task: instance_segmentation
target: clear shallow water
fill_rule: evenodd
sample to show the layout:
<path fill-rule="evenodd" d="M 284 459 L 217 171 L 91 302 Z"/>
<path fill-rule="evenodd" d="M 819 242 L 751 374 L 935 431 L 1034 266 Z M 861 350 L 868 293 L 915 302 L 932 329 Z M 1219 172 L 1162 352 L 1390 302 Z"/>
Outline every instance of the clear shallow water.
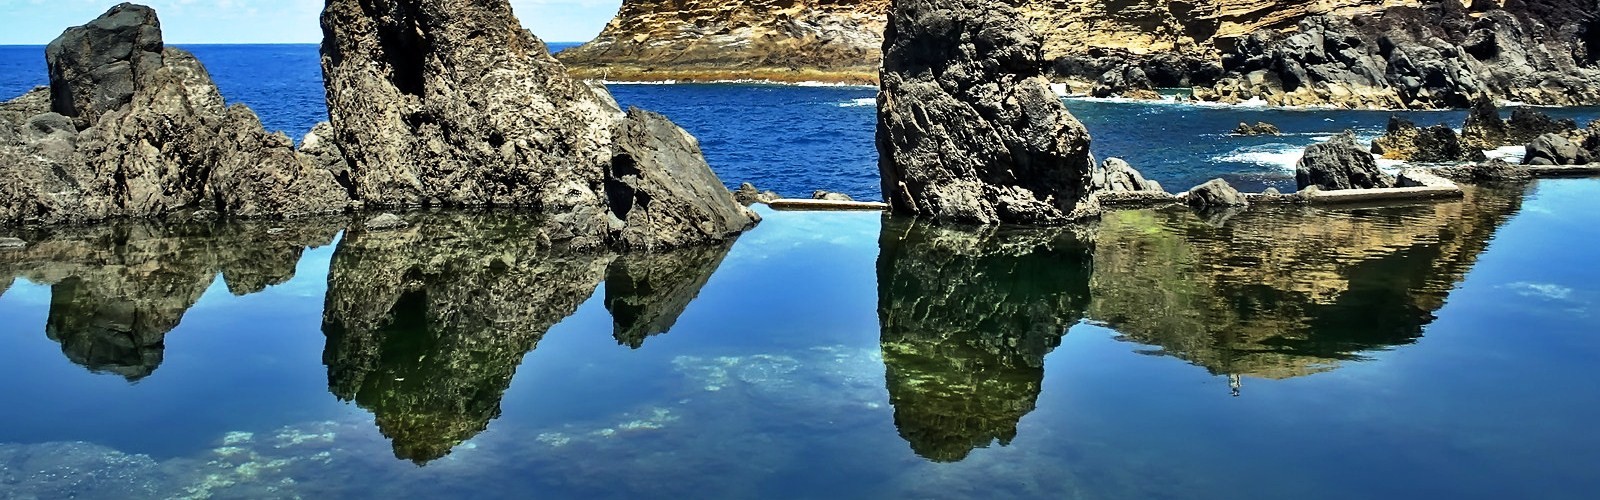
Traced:
<path fill-rule="evenodd" d="M 808 197 L 816 190 L 838 191 L 862 200 L 882 200 L 874 141 L 876 89 L 861 87 L 806 87 L 731 83 L 699 85 L 616 84 L 609 87 L 620 103 L 662 112 L 699 138 L 711 166 L 731 188 L 747 181 L 792 197 Z M 1220 175 L 1247 192 L 1272 187 L 1293 190 L 1293 167 L 1304 147 L 1351 128 L 1367 139 L 1380 136 L 1392 112 L 1301 110 L 1068 99 L 1068 106 L 1094 136 L 1093 151 L 1098 158 L 1121 157 L 1172 191 L 1181 191 Z M 252 106 L 268 129 L 281 130 L 298 139 L 327 116 L 316 45 L 216 46 L 185 46 L 204 62 L 227 99 Z M 48 82 L 42 47 L 0 47 L 0 98 L 8 98 Z M 1239 122 L 1274 122 L 1288 135 L 1280 137 L 1234 137 L 1229 134 Z M 1465 117 L 1464 111 L 1402 113 L 1420 124 L 1446 123 L 1459 128 Z M 1577 118 L 1581 124 L 1600 117 L 1600 108 L 1565 108 L 1544 110 L 1554 116 Z M 551 44 L 558 51 L 574 44 Z"/>
<path fill-rule="evenodd" d="M 1588 431 L 1600 414 L 1593 392 L 1600 271 L 1593 263 L 1600 180 L 1557 180 L 1513 190 L 1475 190 L 1465 201 L 1394 208 L 1263 212 L 1203 219 L 1181 211 L 1117 212 L 1090 230 L 944 230 L 866 214 L 775 213 L 731 247 L 650 257 L 561 256 L 530 249 L 516 217 L 421 215 L 412 230 L 379 234 L 345 233 L 343 221 L 212 226 L 138 224 L 21 234 L 35 245 L 0 259 L 0 498 L 316 497 L 774 497 L 1267 498 L 1306 497 L 1588 498 L 1599 484 L 1600 438 Z M 726 85 L 613 85 L 620 101 L 663 111 L 700 137 L 714 167 L 730 184 L 746 180 L 796 196 L 822 187 L 877 199 L 871 88 Z M 1283 183 L 1299 148 L 1346 127 L 1375 135 L 1389 113 L 1282 110 L 1068 100 L 1094 134 L 1100 157 L 1121 155 L 1175 190 L 1221 174 L 1247 186 Z M 227 98 L 255 107 L 269 127 L 300 135 L 324 115 L 315 46 L 198 47 Z M 16 95 L 45 80 L 40 48 L 0 47 L 0 94 Z M 1291 135 L 1279 138 L 1226 137 L 1238 121 L 1274 121 Z M 1458 113 L 1415 113 L 1417 122 L 1461 122 Z M 1594 109 L 1550 110 L 1586 120 Z"/>
<path fill-rule="evenodd" d="M 175 496 L 365 498 L 398 496 L 706 497 L 1329 498 L 1587 498 L 1599 483 L 1600 438 L 1586 430 L 1600 413 L 1592 394 L 1600 273 L 1592 263 L 1600 180 L 1558 180 L 1515 189 L 1476 189 L 1460 202 L 1371 209 L 1261 211 L 1205 221 L 1185 211 L 1122 211 L 1089 228 L 1045 230 L 940 228 L 876 215 L 764 212 L 767 222 L 729 247 L 651 256 L 577 256 L 543 253 L 527 245 L 526 222 L 506 215 L 417 215 L 411 229 L 384 233 L 345 232 L 340 221 L 208 226 L 133 224 L 27 233 L 29 249 L 0 255 L 0 395 L 0 497 L 163 498 Z"/>

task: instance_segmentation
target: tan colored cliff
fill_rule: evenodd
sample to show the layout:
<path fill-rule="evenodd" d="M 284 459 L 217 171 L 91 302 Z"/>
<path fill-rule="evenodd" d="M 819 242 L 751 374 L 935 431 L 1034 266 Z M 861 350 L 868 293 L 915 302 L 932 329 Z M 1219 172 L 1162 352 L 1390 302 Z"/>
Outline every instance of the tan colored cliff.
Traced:
<path fill-rule="evenodd" d="M 883 32 L 889 0 L 747 0 L 732 2 L 701 0 L 625 0 L 615 18 L 595 40 L 557 56 L 582 76 L 615 80 L 739 80 L 876 82 Z M 1046 40 L 1046 54 L 1052 59 L 1083 55 L 1097 49 L 1143 54 L 1162 52 L 1213 54 L 1216 40 L 1241 37 L 1261 28 L 1291 28 L 1307 15 L 1364 13 L 1395 5 L 1417 4 L 1420 0 L 1090 0 L 1028 0 L 1022 9 Z"/>
<path fill-rule="evenodd" d="M 642 81 L 660 80 L 707 81 L 752 79 L 788 82 L 817 81 L 875 83 L 889 0 L 745 0 L 733 2 L 705 0 L 624 0 L 617 16 L 595 40 L 557 55 L 578 75 L 589 78 Z"/>

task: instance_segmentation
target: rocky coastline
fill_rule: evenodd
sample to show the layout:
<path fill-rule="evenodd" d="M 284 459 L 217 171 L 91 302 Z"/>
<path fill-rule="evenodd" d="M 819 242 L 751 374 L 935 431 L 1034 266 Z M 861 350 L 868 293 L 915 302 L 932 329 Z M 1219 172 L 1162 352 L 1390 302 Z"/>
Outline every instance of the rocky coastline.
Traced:
<path fill-rule="evenodd" d="M 1284 0 L 1112 1 L 1032 0 L 1016 4 L 1017 14 L 1040 35 L 1050 79 L 1074 95 L 1156 99 L 1158 88 L 1188 88 L 1196 99 L 1224 103 L 1258 102 L 1278 106 L 1321 106 L 1358 109 L 1437 109 L 1466 107 L 1476 97 L 1541 105 L 1600 105 L 1600 46 L 1600 6 L 1578 0 L 1465 1 L 1459 0 L 1333 0 L 1303 3 Z M 890 0 L 814 0 L 797 4 L 750 0 L 721 4 L 627 0 L 599 38 L 558 55 L 580 77 L 618 81 L 805 81 L 871 83 L 882 52 L 877 49 Z"/>
<path fill-rule="evenodd" d="M 537 238 L 543 245 L 581 250 L 658 250 L 723 243 L 756 225 L 760 217 L 739 205 L 706 163 L 697 140 L 660 114 L 620 107 L 603 87 L 574 79 L 513 16 L 508 2 L 423 1 L 416 7 L 333 0 L 324 11 L 323 63 L 330 121 L 313 129 L 297 147 L 287 136 L 266 132 L 254 112 L 240 104 L 229 108 L 202 64 L 186 51 L 164 46 L 160 21 L 150 7 L 123 3 L 86 25 L 69 29 L 46 49 L 51 84 L 0 105 L 0 225 L 43 225 L 85 223 L 122 218 L 286 218 L 371 209 L 515 207 L 544 224 Z M 453 16 L 427 17 L 418 9 L 451 12 Z"/>

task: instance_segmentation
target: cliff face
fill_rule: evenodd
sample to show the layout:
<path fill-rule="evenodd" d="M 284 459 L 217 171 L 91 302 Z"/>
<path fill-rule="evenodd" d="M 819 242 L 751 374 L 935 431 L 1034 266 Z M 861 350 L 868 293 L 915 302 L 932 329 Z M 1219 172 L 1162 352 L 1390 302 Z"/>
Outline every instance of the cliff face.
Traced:
<path fill-rule="evenodd" d="M 721 2 L 706 0 L 624 0 L 617 16 L 593 42 L 560 53 L 557 57 L 572 66 L 575 72 L 585 77 L 630 80 L 692 80 L 759 79 L 782 81 L 833 80 L 857 82 L 875 82 L 889 0 L 751 0 L 736 2 Z"/>
<path fill-rule="evenodd" d="M 1476 93 L 1539 104 L 1589 104 L 1600 101 L 1597 70 L 1590 46 L 1600 42 L 1596 3 L 1577 0 L 1025 0 L 1017 7 L 1044 40 L 1043 51 L 1053 65 L 1053 76 L 1076 92 L 1151 98 L 1155 87 L 1200 87 L 1203 99 L 1229 101 L 1259 98 L 1273 104 L 1398 108 L 1461 107 L 1461 95 Z M 696 1 L 629 0 L 599 39 L 559 56 L 583 76 L 625 80 L 676 79 L 684 80 L 739 79 L 864 81 L 881 56 L 878 46 L 889 1 L 747 0 L 717 7 Z M 1331 62 L 1337 66 L 1369 69 L 1362 74 L 1319 75 L 1313 65 Z M 1305 22 L 1330 36 L 1308 35 Z"/>

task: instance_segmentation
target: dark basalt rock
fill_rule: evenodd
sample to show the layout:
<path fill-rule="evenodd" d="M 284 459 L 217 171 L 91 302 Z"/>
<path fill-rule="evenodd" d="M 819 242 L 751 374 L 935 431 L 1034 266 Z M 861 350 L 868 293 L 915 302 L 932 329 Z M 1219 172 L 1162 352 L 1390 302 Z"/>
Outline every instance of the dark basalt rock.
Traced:
<path fill-rule="evenodd" d="M 1532 180 L 1533 176 L 1527 167 L 1509 163 L 1501 159 L 1496 158 L 1487 161 L 1469 165 L 1441 168 L 1434 171 L 1439 175 L 1458 182 L 1476 183 L 1513 182 Z"/>
<path fill-rule="evenodd" d="M 228 109 L 204 67 L 188 52 L 163 45 L 159 22 L 153 9 L 122 3 L 86 26 L 69 29 L 46 49 L 52 85 L 0 105 L 0 223 L 32 222 L 41 223 L 85 222 L 117 217 L 150 217 L 205 209 L 236 217 L 286 217 L 341 211 L 350 202 L 331 174 L 303 158 L 285 136 L 266 133 L 253 113 L 240 105 Z"/>
<path fill-rule="evenodd" d="M 1097 167 L 1091 177 L 1091 188 L 1096 192 L 1102 193 L 1107 192 L 1119 193 L 1134 192 L 1165 192 L 1163 187 L 1156 181 L 1147 179 L 1123 159 L 1117 158 L 1108 158 Z"/>
<path fill-rule="evenodd" d="M 349 161 L 349 184 L 357 199 L 371 206 L 510 206 L 537 209 L 547 215 L 540 239 L 580 248 L 660 249 L 722 242 L 754 226 L 760 218 L 740 205 L 710 170 L 694 138 L 661 116 L 637 110 L 622 111 L 604 89 L 573 78 L 538 39 L 521 27 L 506 0 L 409 0 L 399 3 L 330 0 L 322 17 L 324 32 L 322 59 L 334 139 Z"/>
<path fill-rule="evenodd" d="M 1411 121 L 1392 115 L 1387 126 L 1387 133 L 1373 142 L 1371 152 L 1390 159 L 1428 163 L 1467 161 L 1482 161 L 1486 159 L 1483 150 L 1467 147 L 1453 129 L 1442 124 L 1424 128 L 1419 128 Z"/>
<path fill-rule="evenodd" d="M 1297 164 L 1296 177 L 1298 189 L 1302 190 L 1314 186 L 1324 190 L 1361 189 L 1394 187 L 1394 177 L 1379 170 L 1374 157 L 1357 143 L 1353 134 L 1346 131 L 1328 142 L 1309 146 Z"/>
<path fill-rule="evenodd" d="M 1236 127 L 1232 133 L 1239 136 L 1275 136 L 1282 135 L 1281 130 L 1276 126 L 1272 124 L 1264 122 L 1259 122 L 1253 125 L 1246 123 L 1241 123 Z"/>
<path fill-rule="evenodd" d="M 1215 86 L 1196 89 L 1198 98 L 1231 102 L 1258 98 L 1277 105 L 1330 105 L 1355 108 L 1399 108 L 1422 109 L 1467 107 L 1479 96 L 1537 104 L 1572 105 L 1600 103 L 1600 67 L 1596 66 L 1587 43 L 1598 10 L 1594 2 L 1561 1 L 1547 2 L 1513 2 L 1464 8 L 1459 1 L 1422 2 L 1415 6 L 1396 6 L 1348 17 L 1314 16 L 1303 19 L 1292 33 L 1263 30 L 1237 42 L 1222 58 L 1226 75 Z"/>
<path fill-rule="evenodd" d="M 1191 208 L 1202 211 L 1231 207 L 1248 207 L 1249 203 L 1248 199 L 1224 180 L 1219 178 L 1207 182 L 1190 190 L 1185 197 L 1185 201 Z"/>
<path fill-rule="evenodd" d="M 821 190 L 813 192 L 813 200 L 834 201 L 844 201 L 842 202 L 856 201 L 851 197 L 845 194 Z"/>
<path fill-rule="evenodd" d="M 1099 98 L 1122 97 L 1138 99 L 1158 100 L 1162 97 L 1155 89 L 1155 85 L 1141 68 L 1131 65 L 1124 65 L 1104 73 L 1100 76 L 1091 92 L 1091 96 Z"/>
<path fill-rule="evenodd" d="M 781 199 L 781 196 L 772 191 L 762 191 L 753 184 L 747 182 L 742 184 L 739 188 L 733 192 L 735 198 L 740 204 L 748 207 L 757 203 L 769 203 L 776 200 Z"/>
<path fill-rule="evenodd" d="M 1588 152 L 1563 136 L 1551 133 L 1542 135 L 1527 145 L 1527 151 L 1522 163 L 1526 165 L 1545 166 L 1568 165 L 1584 165 L 1589 163 L 1591 159 Z"/>
<path fill-rule="evenodd" d="M 899 0 L 893 3 L 886 32 L 877 132 L 884 197 L 894 212 L 945 221 L 987 224 L 1005 223 L 1058 224 L 1095 215 L 1099 211 L 1090 196 L 1089 179 L 1094 163 L 1089 153 L 1089 133 L 1068 111 L 1049 86 L 1040 40 L 1017 11 L 1018 0 L 986 1 Z"/>
<path fill-rule="evenodd" d="M 1561 119 L 1555 119 L 1542 112 L 1527 108 L 1519 108 L 1513 111 L 1507 123 L 1508 134 L 1503 145 L 1516 145 L 1529 143 L 1546 134 L 1567 135 L 1579 129 L 1577 122 L 1571 118 Z"/>

